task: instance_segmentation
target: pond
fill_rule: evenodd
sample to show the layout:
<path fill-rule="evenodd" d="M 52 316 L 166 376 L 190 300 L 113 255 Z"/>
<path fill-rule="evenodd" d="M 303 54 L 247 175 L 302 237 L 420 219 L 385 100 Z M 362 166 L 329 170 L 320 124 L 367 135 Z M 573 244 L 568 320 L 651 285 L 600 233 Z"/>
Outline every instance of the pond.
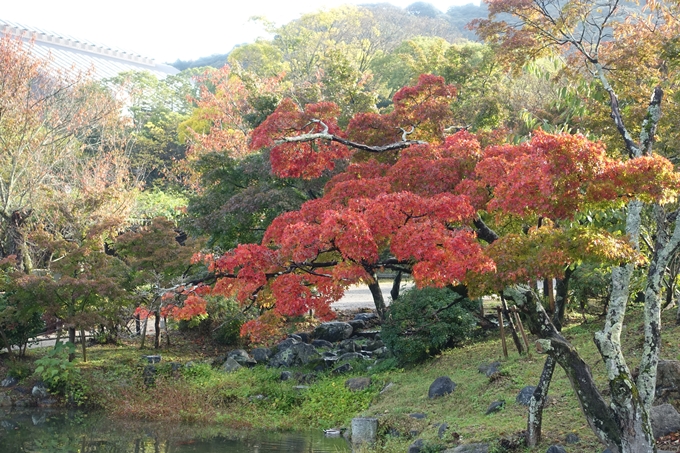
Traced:
<path fill-rule="evenodd" d="M 320 432 L 273 433 L 267 432 L 229 430 L 221 426 L 157 423 L 108 419 L 100 414 L 78 412 L 23 410 L 4 412 L 0 411 L 0 452 L 5 453 L 216 453 L 274 453 L 292 452 L 297 453 L 335 453 L 350 452 L 351 448 L 343 438 L 326 437 Z"/>

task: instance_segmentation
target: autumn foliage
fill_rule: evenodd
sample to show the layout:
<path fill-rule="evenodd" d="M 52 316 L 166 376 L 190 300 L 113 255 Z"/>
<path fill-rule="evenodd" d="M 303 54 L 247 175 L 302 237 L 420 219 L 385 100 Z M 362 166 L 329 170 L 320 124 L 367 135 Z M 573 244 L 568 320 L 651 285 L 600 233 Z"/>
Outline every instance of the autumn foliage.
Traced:
<path fill-rule="evenodd" d="M 604 146 L 579 135 L 553 135 L 538 131 L 527 143 L 483 146 L 475 135 L 463 130 L 447 137 L 445 129 L 451 119 L 447 112 L 456 91 L 436 76 L 422 76 L 416 86 L 403 89 L 395 97 L 395 108 L 390 114 L 359 114 L 341 131 L 336 120 L 339 109 L 329 103 L 310 105 L 301 110 L 287 100 L 253 132 L 252 147 L 272 147 L 273 168 L 280 176 L 315 177 L 334 166 L 338 160 L 350 160 L 346 170 L 329 180 L 323 197 L 306 202 L 300 210 L 282 214 L 268 228 L 261 244 L 243 244 L 219 257 L 203 256 L 219 278 L 211 293 L 235 298 L 242 304 L 257 304 L 267 315 L 244 326 L 242 332 L 256 342 L 273 333 L 283 320 L 313 311 L 320 320 L 334 316 L 328 306 L 339 299 L 348 285 L 370 281 L 373 270 L 395 266 L 409 269 L 417 285 L 442 287 L 463 282 L 476 294 L 497 291 L 506 285 L 538 278 L 560 277 L 567 265 L 586 259 L 602 262 L 636 261 L 642 259 L 623 237 L 573 221 L 585 210 L 616 206 L 635 196 L 662 202 L 675 198 L 680 180 L 668 161 L 658 156 L 623 163 L 608 157 Z M 394 152 L 392 160 L 366 158 L 366 153 L 342 143 L 363 141 L 378 147 L 402 141 L 404 131 L 412 131 L 420 139 L 428 139 Z M 497 224 L 516 219 L 533 226 L 527 232 L 517 228 L 508 231 L 490 245 L 479 240 L 474 222 L 480 215 Z"/>

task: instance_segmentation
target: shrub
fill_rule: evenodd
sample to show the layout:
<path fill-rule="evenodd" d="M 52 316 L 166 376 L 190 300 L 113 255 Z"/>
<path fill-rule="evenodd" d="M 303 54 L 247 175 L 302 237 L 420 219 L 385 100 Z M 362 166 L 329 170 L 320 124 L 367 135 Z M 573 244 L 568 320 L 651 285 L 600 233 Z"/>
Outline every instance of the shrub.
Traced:
<path fill-rule="evenodd" d="M 476 326 L 476 321 L 471 312 L 479 308 L 479 301 L 466 298 L 448 288 L 413 288 L 406 291 L 388 307 L 382 329 L 382 338 L 388 348 L 402 364 L 416 364 L 468 338 Z"/>

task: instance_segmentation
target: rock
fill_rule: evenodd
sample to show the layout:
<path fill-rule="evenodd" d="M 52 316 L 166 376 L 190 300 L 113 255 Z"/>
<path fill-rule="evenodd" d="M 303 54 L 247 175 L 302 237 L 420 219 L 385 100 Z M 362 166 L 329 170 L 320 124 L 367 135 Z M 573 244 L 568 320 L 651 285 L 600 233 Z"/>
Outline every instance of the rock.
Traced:
<path fill-rule="evenodd" d="M 229 357 L 222 366 L 221 368 L 224 372 L 231 373 L 236 371 L 241 368 L 242 368 L 242 365 L 237 362 L 233 357 Z"/>
<path fill-rule="evenodd" d="M 301 392 L 309 389 L 311 387 L 304 385 L 296 385 L 298 386 L 293 386 L 293 389 L 299 392 Z"/>
<path fill-rule="evenodd" d="M 368 351 L 375 351 L 385 346 L 383 342 L 380 340 L 369 340 L 362 348 L 363 350 Z"/>
<path fill-rule="evenodd" d="M 304 366 L 309 364 L 314 361 L 321 360 L 321 356 L 312 345 L 297 342 L 282 350 L 280 350 L 269 360 L 269 366 L 274 367 L 285 367 Z"/>
<path fill-rule="evenodd" d="M 491 404 L 488 408 L 485 414 L 486 415 L 488 415 L 499 411 L 503 408 L 505 404 L 505 400 L 501 400 L 491 403 Z"/>
<path fill-rule="evenodd" d="M 349 340 L 343 340 L 338 346 L 338 351 L 347 353 L 350 352 L 358 352 L 362 350 L 361 346 L 351 339 L 347 339 Z"/>
<path fill-rule="evenodd" d="M 363 320 L 358 319 L 354 319 L 347 322 L 352 328 L 354 333 L 362 329 L 366 328 L 366 322 Z"/>
<path fill-rule="evenodd" d="M 18 384 L 18 380 L 14 377 L 13 376 L 9 376 L 3 380 L 0 384 L 3 387 L 10 387 L 14 386 Z"/>
<path fill-rule="evenodd" d="M 316 347 L 317 348 L 323 348 L 332 349 L 334 345 L 330 342 L 326 340 L 318 339 L 316 339 L 311 342 L 312 346 Z"/>
<path fill-rule="evenodd" d="M 360 338 L 375 339 L 379 339 L 380 337 L 380 331 L 376 330 L 364 330 L 357 332 L 353 332 L 354 335 Z"/>
<path fill-rule="evenodd" d="M 286 381 L 292 379 L 293 375 L 292 372 L 288 371 L 283 371 L 280 376 L 280 380 L 282 381 Z"/>
<path fill-rule="evenodd" d="M 38 384 L 33 387 L 31 392 L 32 396 L 39 399 L 46 398 L 50 395 L 49 394 L 47 390 L 43 384 Z"/>
<path fill-rule="evenodd" d="M 352 334 L 353 330 L 350 324 L 343 322 L 326 322 L 316 327 L 313 334 L 314 338 L 326 340 L 330 342 L 338 342 L 350 338 Z"/>
<path fill-rule="evenodd" d="M 369 359 L 369 357 L 365 355 L 358 352 L 349 352 L 342 354 L 338 359 L 339 362 L 344 362 L 361 359 L 361 360 L 365 360 Z"/>
<path fill-rule="evenodd" d="M 408 416 L 412 418 L 421 420 L 427 418 L 427 415 L 423 413 L 412 413 Z"/>
<path fill-rule="evenodd" d="M 389 382 L 380 392 L 380 394 L 386 393 L 394 388 L 395 388 L 395 384 L 393 382 Z"/>
<path fill-rule="evenodd" d="M 349 390 L 354 391 L 360 391 L 365 389 L 369 387 L 371 383 L 371 377 L 358 377 L 356 378 L 351 378 L 346 381 L 345 385 Z"/>
<path fill-rule="evenodd" d="M 438 434 L 437 434 L 439 439 L 443 439 L 444 436 L 449 427 L 447 423 L 442 423 L 438 428 Z"/>
<path fill-rule="evenodd" d="M 372 351 L 374 357 L 380 359 L 389 358 L 391 355 L 390 351 L 387 349 L 388 348 L 384 346 L 374 351 Z"/>
<path fill-rule="evenodd" d="M 368 444 L 368 445 L 375 444 L 377 438 L 378 424 L 377 418 L 368 418 L 361 417 L 352 419 L 351 424 L 351 441 L 353 445 L 357 445 Z"/>
<path fill-rule="evenodd" d="M 530 403 L 531 398 L 536 388 L 535 386 L 526 386 L 522 388 L 516 398 L 516 403 L 521 405 L 528 406 Z"/>
<path fill-rule="evenodd" d="M 428 396 L 430 399 L 443 396 L 452 393 L 456 386 L 451 380 L 448 376 L 443 376 L 437 378 L 431 385 L 428 392 Z"/>
<path fill-rule="evenodd" d="M 290 348 L 294 346 L 295 345 L 302 343 L 301 342 L 293 338 L 286 338 L 280 342 L 276 345 L 273 352 L 276 354 L 278 354 L 285 350 Z"/>
<path fill-rule="evenodd" d="M 141 357 L 147 361 L 147 363 L 152 364 L 158 363 L 160 362 L 162 358 L 161 355 L 147 355 Z"/>
<path fill-rule="evenodd" d="M 143 370 L 143 379 L 144 383 L 146 386 L 150 386 L 154 384 L 155 382 L 155 376 L 157 372 L 157 369 L 155 365 L 149 364 L 151 365 L 146 365 Z"/>
<path fill-rule="evenodd" d="M 565 438 L 565 442 L 568 444 L 575 444 L 580 442 L 580 438 L 577 434 L 573 433 L 568 433 Z"/>
<path fill-rule="evenodd" d="M 289 333 L 288 338 L 291 338 L 299 342 L 304 342 L 301 336 L 297 334 L 290 334 Z"/>
<path fill-rule="evenodd" d="M 230 358 L 234 359 L 239 365 L 244 366 L 253 366 L 257 364 L 257 361 L 249 354 L 245 350 L 241 349 L 231 350 L 227 355 L 227 360 Z"/>
<path fill-rule="evenodd" d="M 658 438 L 680 430 L 680 415 L 672 405 L 667 403 L 659 406 L 653 406 L 650 412 L 650 416 L 653 433 L 654 438 Z"/>
<path fill-rule="evenodd" d="M 473 443 L 471 444 L 467 444 L 458 446 L 452 449 L 447 449 L 444 453 L 489 453 L 489 444 L 483 443 Z"/>
<path fill-rule="evenodd" d="M 308 374 L 303 374 L 298 377 L 298 382 L 302 383 L 303 384 L 308 384 L 313 382 L 317 380 L 318 376 L 313 373 L 306 373 Z"/>
<path fill-rule="evenodd" d="M 268 362 L 272 354 L 271 350 L 268 348 L 261 347 L 263 348 L 255 348 L 251 350 L 251 355 L 257 363 L 264 363 Z"/>
<path fill-rule="evenodd" d="M 12 405 L 12 401 L 11 397 L 7 394 L 2 393 L 4 394 L 0 394 L 0 407 L 11 407 Z"/>
<path fill-rule="evenodd" d="M 567 453 L 564 447 L 560 445 L 551 445 L 546 451 L 546 453 Z"/>
<path fill-rule="evenodd" d="M 379 320 L 379 316 L 375 313 L 358 313 L 354 316 L 354 320 L 360 320 L 366 322 Z"/>
<path fill-rule="evenodd" d="M 667 401 L 671 398 L 678 399 L 680 396 L 680 361 L 674 361 L 660 360 L 657 367 L 656 396 L 664 401 Z"/>
<path fill-rule="evenodd" d="M 300 339 L 301 342 L 307 343 L 310 343 L 311 339 L 309 333 L 303 332 L 299 332 L 295 334 L 292 334 L 296 336 Z"/>
<path fill-rule="evenodd" d="M 409 447 L 408 449 L 408 453 L 420 453 L 422 449 L 423 446 L 424 448 L 424 440 L 422 439 L 418 439 L 412 443 Z"/>
<path fill-rule="evenodd" d="M 345 363 L 332 370 L 332 373 L 336 375 L 344 374 L 349 372 L 353 369 L 350 363 Z"/>
<path fill-rule="evenodd" d="M 483 364 L 478 367 L 479 372 L 484 374 L 488 377 L 490 377 L 500 372 L 501 363 L 497 361 L 496 361 L 489 364 Z"/>

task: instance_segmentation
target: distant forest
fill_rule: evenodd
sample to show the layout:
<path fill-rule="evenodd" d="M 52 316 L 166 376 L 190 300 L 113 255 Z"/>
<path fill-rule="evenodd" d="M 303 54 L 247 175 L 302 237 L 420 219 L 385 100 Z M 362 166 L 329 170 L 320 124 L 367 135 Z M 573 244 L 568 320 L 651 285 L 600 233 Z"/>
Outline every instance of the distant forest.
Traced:
<path fill-rule="evenodd" d="M 380 12 L 389 9 L 392 14 L 397 14 L 397 19 L 415 26 L 414 29 L 419 29 L 418 25 L 430 28 L 429 33 L 421 33 L 422 35 L 437 36 L 452 41 L 463 39 L 476 41 L 477 37 L 473 32 L 467 29 L 466 25 L 476 18 L 487 18 L 488 10 L 485 4 L 476 5 L 472 3 L 461 6 L 452 6 L 445 13 L 435 7 L 431 4 L 426 2 L 415 2 L 405 8 L 401 8 L 385 3 L 366 4 L 361 6 L 375 13 L 377 21 L 381 16 Z M 171 64 L 180 71 L 191 68 L 205 67 L 207 66 L 219 68 L 226 64 L 231 51 L 223 54 L 216 54 L 192 60 L 178 60 Z M 432 27 L 432 21 L 435 21 L 437 26 Z"/>

